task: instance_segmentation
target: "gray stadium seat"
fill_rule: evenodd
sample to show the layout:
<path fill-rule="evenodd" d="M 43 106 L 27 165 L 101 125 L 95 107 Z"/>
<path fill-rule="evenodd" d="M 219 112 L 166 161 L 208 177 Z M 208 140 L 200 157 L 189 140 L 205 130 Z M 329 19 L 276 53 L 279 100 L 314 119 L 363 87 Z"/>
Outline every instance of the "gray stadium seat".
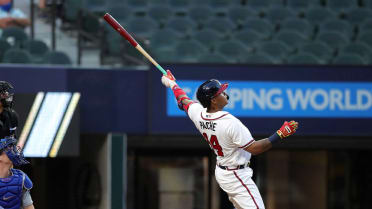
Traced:
<path fill-rule="evenodd" d="M 293 31 L 295 31 L 302 34 L 306 37 L 310 39 L 313 38 L 314 34 L 314 27 L 305 19 L 301 19 L 295 18 L 297 19 L 290 19 L 283 21 L 285 22 L 280 23 L 280 30 Z"/>
<path fill-rule="evenodd" d="M 350 23 L 354 25 L 358 25 L 362 23 L 364 21 L 369 18 L 372 18 L 372 10 L 368 8 L 354 8 L 347 13 L 346 18 Z"/>
<path fill-rule="evenodd" d="M 32 63 L 31 55 L 25 50 L 21 49 L 13 48 L 8 50 L 4 53 L 2 62 L 5 63 L 10 63 L 23 64 L 27 64 Z"/>
<path fill-rule="evenodd" d="M 153 19 L 146 16 L 142 17 L 134 17 L 128 21 L 128 23 L 126 27 L 127 31 L 131 34 L 134 34 L 139 37 L 144 38 L 149 38 L 155 31 L 159 29 L 159 23 L 154 20 Z"/>
<path fill-rule="evenodd" d="M 148 15 L 158 22 L 159 23 L 161 23 L 158 25 L 163 25 L 167 22 L 170 17 L 172 17 L 173 13 L 172 9 L 167 5 L 152 5 L 148 10 Z"/>
<path fill-rule="evenodd" d="M 62 3 L 63 9 L 63 17 L 64 21 L 74 22 L 77 21 L 80 9 L 84 8 L 83 7 L 83 0 L 64 0 L 63 5 Z"/>
<path fill-rule="evenodd" d="M 312 65 L 325 64 L 315 56 L 309 53 L 303 52 L 299 52 L 301 53 L 291 55 L 287 60 L 287 63 L 290 64 L 294 64 L 299 65 L 297 64 L 304 65 Z"/>
<path fill-rule="evenodd" d="M 273 61 L 275 61 L 275 63 L 282 63 L 282 59 L 283 61 L 291 52 L 290 48 L 284 43 L 279 41 L 269 41 L 265 42 L 261 42 L 258 46 L 258 52 L 266 54 L 270 56 Z"/>
<path fill-rule="evenodd" d="M 49 51 L 49 47 L 46 44 L 46 43 L 40 40 L 29 40 L 23 43 L 23 49 L 24 49 L 29 52 L 34 63 L 41 63 L 42 61 L 42 57 Z"/>
<path fill-rule="evenodd" d="M 364 59 L 368 59 L 372 54 L 372 49 L 366 44 L 362 42 L 354 42 L 356 43 L 351 43 L 343 47 L 340 51 L 343 54 L 347 54 L 345 53 L 352 54 L 356 54 L 364 58 Z"/>
<path fill-rule="evenodd" d="M 268 18 L 272 23 L 277 24 L 287 19 L 290 19 L 295 17 L 295 13 L 290 9 L 286 7 L 282 7 L 276 6 L 275 7 L 271 7 L 267 12 L 267 14 L 265 18 Z"/>
<path fill-rule="evenodd" d="M 192 34 L 192 38 L 198 41 L 210 50 L 213 50 L 218 42 L 220 42 L 222 39 L 223 38 L 220 33 L 215 33 L 217 32 L 213 30 L 207 28 L 200 31 L 196 31 L 196 32 Z"/>
<path fill-rule="evenodd" d="M 241 62 L 248 64 L 282 64 L 282 62 L 280 61 L 276 61 L 272 59 L 273 58 L 268 55 L 263 53 L 258 52 L 260 53 L 250 54 L 249 54 L 243 57 L 243 61 Z"/>
<path fill-rule="evenodd" d="M 197 24 L 189 18 L 187 17 L 177 17 L 179 16 L 172 18 L 166 23 L 165 27 L 167 28 L 167 27 L 172 29 L 179 33 L 185 37 L 189 35 L 195 30 L 197 29 Z"/>
<path fill-rule="evenodd" d="M 214 16 L 213 14 L 213 10 L 210 6 L 206 5 L 199 5 L 201 6 L 196 6 L 190 7 L 188 13 L 190 18 L 196 22 L 197 23 L 201 25 L 205 24 L 210 18 Z"/>
<path fill-rule="evenodd" d="M 340 54 L 333 60 L 332 64 L 341 65 L 363 65 L 367 64 L 366 60 L 363 59 L 363 58 L 356 54 Z"/>
<path fill-rule="evenodd" d="M 125 6 L 113 6 L 109 8 L 107 12 L 111 14 L 117 21 L 122 22 L 127 22 L 132 15 L 132 12 L 130 8 Z"/>
<path fill-rule="evenodd" d="M 173 49 L 176 44 L 181 40 L 181 38 L 180 34 L 171 29 L 167 28 L 157 31 L 150 37 L 149 42 L 149 46 L 151 49 L 152 50 L 156 50 Z"/>
<path fill-rule="evenodd" d="M 234 23 L 238 25 L 243 23 L 248 17 L 251 17 L 256 15 L 256 11 L 255 10 L 245 6 L 232 6 L 234 7 L 230 7 L 230 8 L 227 15 Z"/>
<path fill-rule="evenodd" d="M 184 40 L 186 41 L 182 41 L 178 42 L 175 48 L 177 57 L 185 61 L 190 60 L 197 60 L 199 56 L 208 52 L 207 48 L 202 45 L 202 44 L 195 40 Z"/>
<path fill-rule="evenodd" d="M 103 12 L 107 9 L 106 0 L 83 0 L 83 8 L 84 8 L 91 12 Z"/>
<path fill-rule="evenodd" d="M 300 45 L 299 51 L 302 52 L 311 54 L 317 57 L 325 63 L 331 62 L 330 61 L 333 56 L 335 51 L 327 45 L 325 43 L 317 41 L 312 41 L 314 42 L 307 43 L 301 46 Z"/>
<path fill-rule="evenodd" d="M 261 34 L 263 38 L 263 39 L 267 39 L 271 38 L 274 32 L 274 25 L 272 25 L 269 21 L 259 18 L 248 18 L 243 24 L 243 29 L 248 29 L 253 30 Z"/>
<path fill-rule="evenodd" d="M 222 55 L 226 57 L 226 59 L 227 59 L 232 62 L 237 63 L 241 62 L 241 57 L 245 55 L 249 52 L 248 50 L 243 43 L 240 42 L 235 40 L 227 40 L 229 41 L 225 41 L 218 43 L 218 45 L 216 47 L 216 51 Z"/>
<path fill-rule="evenodd" d="M 251 48 L 255 47 L 256 43 L 260 42 L 262 40 L 262 36 L 258 33 L 254 31 L 250 30 L 242 30 L 233 34 L 233 37 L 234 39 L 239 41 L 246 45 L 246 47 Z"/>
<path fill-rule="evenodd" d="M 309 41 L 309 38 L 295 31 L 291 31 L 281 30 L 275 35 L 274 39 L 280 41 L 284 43 L 288 46 L 290 47 L 291 51 L 295 51 L 299 46 Z"/>
<path fill-rule="evenodd" d="M 209 28 L 216 31 L 216 32 L 227 35 L 231 33 L 237 29 L 237 25 L 234 24 L 229 18 L 225 17 L 221 16 L 223 17 L 216 17 L 212 18 L 205 23 L 204 28 Z"/>
<path fill-rule="evenodd" d="M 21 28 L 17 27 L 7 27 L 9 28 L 4 28 L 2 34 L 2 38 L 9 41 L 8 39 L 13 39 L 14 41 L 15 42 L 10 44 L 13 45 L 13 47 L 21 47 L 22 43 L 28 39 L 28 36 L 25 31 Z"/>
<path fill-rule="evenodd" d="M 339 32 L 335 32 L 323 31 L 325 32 L 320 32 L 317 37 L 316 40 L 320 41 L 324 43 L 333 49 L 337 49 L 341 48 L 347 44 L 349 43 L 349 39 L 345 36 L 347 35 L 340 34 Z"/>
<path fill-rule="evenodd" d="M 326 6 L 332 10 L 339 12 L 345 12 L 351 9 L 352 8 L 356 8 L 358 5 L 358 0 L 326 0 L 327 4 Z"/>
<path fill-rule="evenodd" d="M 72 63 L 68 55 L 63 52 L 59 51 L 50 51 L 45 54 L 43 60 L 43 64 L 63 65 L 71 65 Z"/>
<path fill-rule="evenodd" d="M 318 25 L 321 23 L 322 23 L 328 19 L 336 17 L 336 15 L 334 12 L 327 8 L 323 7 L 310 7 L 305 13 L 305 17 L 310 23 L 314 25 Z"/>
<path fill-rule="evenodd" d="M 372 32 L 372 17 L 369 18 L 360 23 L 357 28 L 358 28 L 358 33 L 360 34 L 368 31 Z"/>
<path fill-rule="evenodd" d="M 163 63 L 174 63 L 178 62 L 178 58 L 176 54 L 174 49 L 167 49 L 169 50 L 164 50 L 154 51 L 152 56 L 158 61 L 156 62 Z"/>
<path fill-rule="evenodd" d="M 355 33 L 354 35 L 353 27 L 348 21 L 344 21 L 340 19 L 335 18 L 333 19 L 329 19 L 324 22 L 320 24 L 319 28 L 319 32 L 327 31 L 332 32 L 338 32 L 338 33 L 346 35 L 350 40 L 354 37 Z"/>
<path fill-rule="evenodd" d="M 6 40 L 2 39 L 0 39 L 0 63 L 2 60 L 3 56 L 5 52 L 11 48 L 11 46 Z"/>
<path fill-rule="evenodd" d="M 370 47 L 372 47 L 372 31 L 368 31 L 360 33 L 357 39 L 357 41 L 358 41 L 362 42 L 366 44 Z"/>

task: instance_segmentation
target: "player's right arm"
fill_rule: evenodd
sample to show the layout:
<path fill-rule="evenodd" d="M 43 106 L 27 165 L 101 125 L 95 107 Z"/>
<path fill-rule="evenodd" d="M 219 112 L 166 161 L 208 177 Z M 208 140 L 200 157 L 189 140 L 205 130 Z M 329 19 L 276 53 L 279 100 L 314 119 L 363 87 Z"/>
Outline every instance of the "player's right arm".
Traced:
<path fill-rule="evenodd" d="M 264 152 L 268 150 L 272 147 L 272 144 L 293 134 L 294 134 L 298 127 L 298 122 L 292 121 L 289 122 L 285 121 L 281 128 L 278 130 L 271 136 L 267 138 L 255 141 L 249 146 L 243 149 L 248 152 L 249 152 L 254 155 L 257 155 Z"/>
<path fill-rule="evenodd" d="M 171 70 L 167 70 L 167 75 L 163 75 L 161 79 L 163 85 L 169 88 L 171 88 L 177 101 L 178 105 L 180 109 L 186 111 L 184 112 L 188 112 L 189 106 L 194 103 L 187 95 L 182 88 L 181 88 L 177 85 L 175 77 L 174 77 L 170 71 Z"/>

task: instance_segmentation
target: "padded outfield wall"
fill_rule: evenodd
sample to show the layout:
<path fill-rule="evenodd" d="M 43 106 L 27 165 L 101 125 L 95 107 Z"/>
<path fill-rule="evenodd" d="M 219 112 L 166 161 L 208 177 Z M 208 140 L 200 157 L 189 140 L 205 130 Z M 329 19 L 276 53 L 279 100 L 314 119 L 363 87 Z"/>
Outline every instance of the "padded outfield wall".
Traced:
<path fill-rule="evenodd" d="M 297 135 L 306 136 L 372 136 L 370 125 L 372 121 L 372 67 L 320 66 L 282 66 L 208 65 L 162 65 L 172 70 L 180 85 L 193 97 L 198 86 L 206 79 L 215 78 L 230 84 L 227 92 L 230 96 L 230 103 L 225 109 L 236 116 L 249 127 L 252 133 L 265 135 L 269 134 L 281 125 L 284 120 L 298 120 L 301 125 Z M 38 67 L 10 66 L 0 65 L 1 80 L 10 81 L 16 88 L 16 93 L 35 93 L 40 91 L 75 92 L 81 92 L 80 112 L 81 126 L 81 133 L 96 133 L 119 132 L 134 134 L 197 134 L 193 125 L 182 111 L 178 110 L 171 92 L 162 86 L 160 80 L 161 73 L 155 69 L 144 71 L 130 69 L 110 70 L 84 69 L 56 67 Z"/>

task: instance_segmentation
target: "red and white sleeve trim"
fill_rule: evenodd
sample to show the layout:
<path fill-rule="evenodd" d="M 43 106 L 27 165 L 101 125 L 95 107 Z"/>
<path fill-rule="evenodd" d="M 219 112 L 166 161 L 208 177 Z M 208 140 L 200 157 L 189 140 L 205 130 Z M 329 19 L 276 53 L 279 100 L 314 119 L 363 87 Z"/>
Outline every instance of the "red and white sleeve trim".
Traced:
<path fill-rule="evenodd" d="M 238 148 L 246 149 L 245 148 L 249 146 L 254 142 L 256 141 L 253 139 L 246 144 Z"/>

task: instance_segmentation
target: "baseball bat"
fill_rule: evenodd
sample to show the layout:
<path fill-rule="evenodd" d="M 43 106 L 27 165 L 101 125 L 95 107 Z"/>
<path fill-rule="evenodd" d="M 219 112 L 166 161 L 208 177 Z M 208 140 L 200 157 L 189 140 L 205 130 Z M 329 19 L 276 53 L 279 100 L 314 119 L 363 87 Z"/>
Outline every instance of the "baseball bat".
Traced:
<path fill-rule="evenodd" d="M 107 22 L 123 37 L 134 47 L 148 59 L 151 63 L 155 65 L 158 70 L 159 70 L 165 75 L 167 74 L 165 70 L 146 52 L 137 42 L 119 23 L 108 13 L 106 13 L 103 17 L 106 21 Z"/>

